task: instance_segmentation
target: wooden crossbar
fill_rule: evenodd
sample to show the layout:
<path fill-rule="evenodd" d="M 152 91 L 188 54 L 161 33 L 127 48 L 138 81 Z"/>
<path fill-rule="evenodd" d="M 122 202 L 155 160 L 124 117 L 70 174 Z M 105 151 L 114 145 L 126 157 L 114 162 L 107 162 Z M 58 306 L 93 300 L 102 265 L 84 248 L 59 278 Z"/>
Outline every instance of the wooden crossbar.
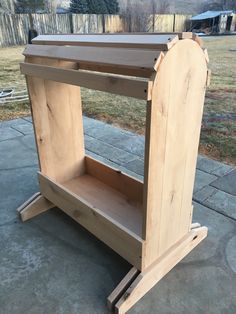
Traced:
<path fill-rule="evenodd" d="M 49 66 L 40 65 L 28 63 L 20 63 L 21 73 L 31 76 L 38 77 L 48 80 L 84 87 L 96 90 L 103 91 L 135 98 L 146 100 L 150 100 L 151 96 L 149 84 L 150 86 L 151 82 L 140 80 L 136 80 L 113 75 L 96 74 L 78 70 L 57 68 Z"/>

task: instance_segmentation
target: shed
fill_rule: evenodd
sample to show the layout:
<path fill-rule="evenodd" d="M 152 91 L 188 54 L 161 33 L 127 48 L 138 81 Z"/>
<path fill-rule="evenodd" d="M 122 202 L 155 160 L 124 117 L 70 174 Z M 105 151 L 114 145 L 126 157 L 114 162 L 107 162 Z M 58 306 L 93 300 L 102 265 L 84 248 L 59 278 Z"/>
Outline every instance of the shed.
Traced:
<path fill-rule="evenodd" d="M 233 11 L 229 10 L 227 11 L 207 11 L 200 14 L 192 17 L 191 20 L 191 31 L 199 32 L 203 32 L 209 34 L 215 34 L 219 33 L 220 34 L 228 32 L 232 31 L 231 30 L 232 23 L 233 17 Z"/>

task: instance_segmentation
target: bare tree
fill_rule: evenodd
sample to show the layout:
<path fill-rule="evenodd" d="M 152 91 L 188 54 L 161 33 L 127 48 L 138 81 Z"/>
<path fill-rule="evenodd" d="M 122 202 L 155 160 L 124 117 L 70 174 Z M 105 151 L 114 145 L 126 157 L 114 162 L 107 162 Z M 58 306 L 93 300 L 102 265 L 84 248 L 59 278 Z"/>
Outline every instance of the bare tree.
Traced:
<path fill-rule="evenodd" d="M 199 7 L 199 11 L 203 12 L 209 10 L 231 10 L 236 11 L 236 1 L 234 0 L 217 0 L 213 1 L 209 1 L 204 3 L 200 3 Z"/>
<path fill-rule="evenodd" d="M 0 12 L 7 13 L 15 13 L 15 1 L 13 0 L 1 0 L 0 3 Z"/>
<path fill-rule="evenodd" d="M 58 5 L 59 5 L 60 1 L 58 0 L 45 0 L 44 3 L 46 12 L 49 13 L 56 13 Z"/>

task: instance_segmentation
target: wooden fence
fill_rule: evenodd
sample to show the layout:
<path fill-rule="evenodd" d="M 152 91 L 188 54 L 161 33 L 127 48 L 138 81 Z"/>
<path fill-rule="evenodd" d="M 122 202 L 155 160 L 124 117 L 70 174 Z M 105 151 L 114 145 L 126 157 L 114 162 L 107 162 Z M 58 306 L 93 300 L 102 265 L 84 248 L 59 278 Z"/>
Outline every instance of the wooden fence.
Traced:
<path fill-rule="evenodd" d="M 168 32 L 177 31 L 181 32 L 186 30 L 186 23 L 192 15 L 165 14 L 161 15 L 123 16 L 119 15 L 101 15 L 61 14 L 32 14 L 31 16 L 27 14 L 0 14 L 0 47 L 5 47 L 15 45 L 26 45 L 28 38 L 28 33 L 31 24 L 37 30 L 38 34 L 76 33 L 91 33 L 114 32 L 159 32 Z"/>

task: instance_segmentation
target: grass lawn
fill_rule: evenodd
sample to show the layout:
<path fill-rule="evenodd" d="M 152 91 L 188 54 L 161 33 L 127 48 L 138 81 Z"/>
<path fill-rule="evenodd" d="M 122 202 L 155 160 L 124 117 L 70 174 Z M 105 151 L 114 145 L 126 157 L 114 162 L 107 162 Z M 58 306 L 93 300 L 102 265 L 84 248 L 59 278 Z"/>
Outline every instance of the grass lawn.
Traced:
<path fill-rule="evenodd" d="M 207 47 L 210 60 L 209 67 L 212 71 L 211 85 L 207 91 L 204 110 L 204 115 L 202 125 L 201 139 L 199 151 L 209 157 L 236 165 L 236 82 L 235 78 L 236 68 L 236 51 L 230 51 L 230 48 L 236 48 L 236 36 L 226 36 L 224 37 L 209 37 L 204 39 L 205 45 Z M 86 89 L 82 89 L 82 94 L 84 111 L 87 116 L 93 117 L 136 132 L 144 135 L 145 125 L 145 116 L 146 110 L 144 101 L 109 94 Z M 26 88 L 24 78 L 19 71 L 19 62 L 23 60 L 22 53 L 24 47 L 0 48 L 1 53 L 0 64 L 0 87 L 14 87 L 18 90 Z M 0 106 L 0 120 L 6 120 L 30 114 L 28 102 L 21 104 L 9 104 L 4 106 Z"/>

